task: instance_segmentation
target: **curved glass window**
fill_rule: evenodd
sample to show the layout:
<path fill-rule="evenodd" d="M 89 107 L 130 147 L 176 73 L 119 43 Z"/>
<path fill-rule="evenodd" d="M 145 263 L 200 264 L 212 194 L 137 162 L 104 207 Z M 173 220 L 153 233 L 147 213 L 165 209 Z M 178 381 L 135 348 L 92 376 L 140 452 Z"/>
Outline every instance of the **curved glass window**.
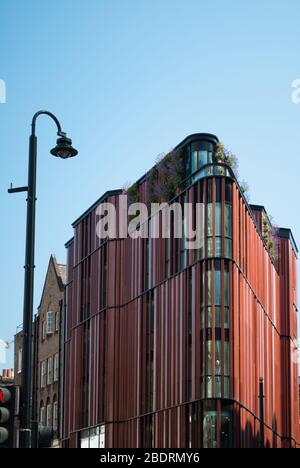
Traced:
<path fill-rule="evenodd" d="M 204 346 L 204 357 L 202 361 L 201 395 L 205 398 L 230 398 L 230 335 L 229 331 L 230 321 L 230 283 L 229 262 L 226 260 L 216 259 L 207 261 L 206 266 L 202 273 L 202 283 L 206 282 L 205 295 L 202 299 L 201 304 L 201 340 Z"/>
<path fill-rule="evenodd" d="M 214 147 L 213 143 L 202 141 L 198 141 L 200 142 L 195 142 L 190 145 L 190 160 L 191 174 L 195 173 L 198 170 L 202 167 L 208 164 L 213 164 Z"/>

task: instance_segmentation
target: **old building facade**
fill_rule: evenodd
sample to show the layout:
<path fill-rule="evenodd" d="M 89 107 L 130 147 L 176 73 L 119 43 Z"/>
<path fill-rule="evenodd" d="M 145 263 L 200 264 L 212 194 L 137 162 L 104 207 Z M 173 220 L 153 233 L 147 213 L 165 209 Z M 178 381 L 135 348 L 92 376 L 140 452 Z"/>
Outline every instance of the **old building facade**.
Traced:
<path fill-rule="evenodd" d="M 49 427 L 53 428 L 53 447 L 59 447 L 60 403 L 60 340 L 61 320 L 63 308 L 66 269 L 65 265 L 58 264 L 53 254 L 50 259 L 38 313 L 35 319 L 34 351 L 34 378 L 33 399 L 34 403 L 33 412 L 33 420 L 37 421 L 40 427 Z"/>
<path fill-rule="evenodd" d="M 41 299 L 37 314 L 34 321 L 33 334 L 33 376 L 32 399 L 32 445 L 38 448 L 38 429 L 45 428 L 53 428 L 52 447 L 60 447 L 60 382 L 61 322 L 64 299 L 64 292 L 66 277 L 66 265 L 58 264 L 54 255 L 52 255 L 49 262 Z M 21 329 L 15 336 L 15 385 L 21 385 L 22 379 L 22 347 L 23 333 Z"/>

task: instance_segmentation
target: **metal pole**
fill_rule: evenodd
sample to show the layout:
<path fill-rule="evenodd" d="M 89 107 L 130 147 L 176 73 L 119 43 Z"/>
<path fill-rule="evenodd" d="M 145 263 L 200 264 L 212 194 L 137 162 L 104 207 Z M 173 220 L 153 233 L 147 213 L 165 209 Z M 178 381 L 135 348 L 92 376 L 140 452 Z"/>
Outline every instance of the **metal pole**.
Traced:
<path fill-rule="evenodd" d="M 31 400 L 32 378 L 32 331 L 33 311 L 34 291 L 35 231 L 36 197 L 36 178 L 37 156 L 37 139 L 33 131 L 30 137 L 29 148 L 28 190 L 27 207 L 26 242 L 25 265 L 24 297 L 23 318 L 22 381 L 21 430 L 20 439 L 22 448 L 31 448 Z"/>
<path fill-rule="evenodd" d="M 54 121 L 57 127 L 57 135 L 64 138 L 67 141 L 70 152 L 70 157 L 77 155 L 78 151 L 71 147 L 71 140 L 66 138 L 66 134 L 62 132 L 60 123 L 56 116 L 50 112 L 43 110 L 36 113 L 32 120 L 32 130 L 29 143 L 28 187 L 11 188 L 7 191 L 10 193 L 28 192 L 27 205 L 26 243 L 25 262 L 24 300 L 23 309 L 23 337 L 22 360 L 21 406 L 20 446 L 23 448 L 31 448 L 32 444 L 32 429 L 34 430 L 36 439 L 37 433 L 37 423 L 32 428 L 32 398 L 33 362 L 32 358 L 33 348 L 33 318 L 34 296 L 35 245 L 36 193 L 37 155 L 36 121 L 38 117 L 42 115 L 47 115 Z"/>
<path fill-rule="evenodd" d="M 264 449 L 265 430 L 264 417 L 264 382 L 263 378 L 260 379 L 259 388 L 259 396 L 260 416 L 260 449 Z"/>

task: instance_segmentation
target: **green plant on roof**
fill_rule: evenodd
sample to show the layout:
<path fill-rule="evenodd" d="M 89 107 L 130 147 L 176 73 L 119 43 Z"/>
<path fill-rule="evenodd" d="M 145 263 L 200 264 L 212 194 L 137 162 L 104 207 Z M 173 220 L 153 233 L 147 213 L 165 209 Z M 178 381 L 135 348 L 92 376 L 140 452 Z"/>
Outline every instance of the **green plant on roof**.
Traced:
<path fill-rule="evenodd" d="M 274 226 L 269 218 L 265 212 L 263 212 L 262 219 L 262 233 L 266 248 L 270 256 L 273 263 L 275 263 L 278 259 L 278 229 Z"/>

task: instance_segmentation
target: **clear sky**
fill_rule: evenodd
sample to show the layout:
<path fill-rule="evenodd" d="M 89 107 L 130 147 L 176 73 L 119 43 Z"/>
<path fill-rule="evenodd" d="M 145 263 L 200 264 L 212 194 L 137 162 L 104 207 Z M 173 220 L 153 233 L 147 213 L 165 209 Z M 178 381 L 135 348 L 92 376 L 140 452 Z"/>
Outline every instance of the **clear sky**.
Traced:
<path fill-rule="evenodd" d="M 26 0 L 0 0 L 0 79 L 5 80 L 7 88 L 7 103 L 0 105 L 0 155 L 1 265 L 0 273 L 1 301 L 0 338 L 10 341 L 22 319 L 26 201 L 25 194 L 8 195 L 6 191 L 11 181 L 16 185 L 26 185 L 27 179 L 28 139 L 32 114 L 43 108 L 53 111 L 59 118 L 80 152 L 80 157 L 67 161 L 56 160 L 48 154 L 55 142 L 55 126 L 45 118 L 40 119 L 38 129 L 39 147 L 36 276 L 36 307 L 39 301 L 50 254 L 55 253 L 59 262 L 65 262 L 64 244 L 72 235 L 71 223 L 108 189 L 119 188 L 138 178 L 152 165 L 158 154 L 173 147 L 189 134 L 196 132 L 213 132 L 239 156 L 241 177 L 249 182 L 252 203 L 264 204 L 278 226 L 291 227 L 300 244 L 299 196 L 300 152 L 300 105 L 293 104 L 291 98 L 291 83 L 300 76 L 300 0 L 253 0 L 249 2 L 238 0 Z M 7 366 L 12 364 L 11 351 Z"/>

